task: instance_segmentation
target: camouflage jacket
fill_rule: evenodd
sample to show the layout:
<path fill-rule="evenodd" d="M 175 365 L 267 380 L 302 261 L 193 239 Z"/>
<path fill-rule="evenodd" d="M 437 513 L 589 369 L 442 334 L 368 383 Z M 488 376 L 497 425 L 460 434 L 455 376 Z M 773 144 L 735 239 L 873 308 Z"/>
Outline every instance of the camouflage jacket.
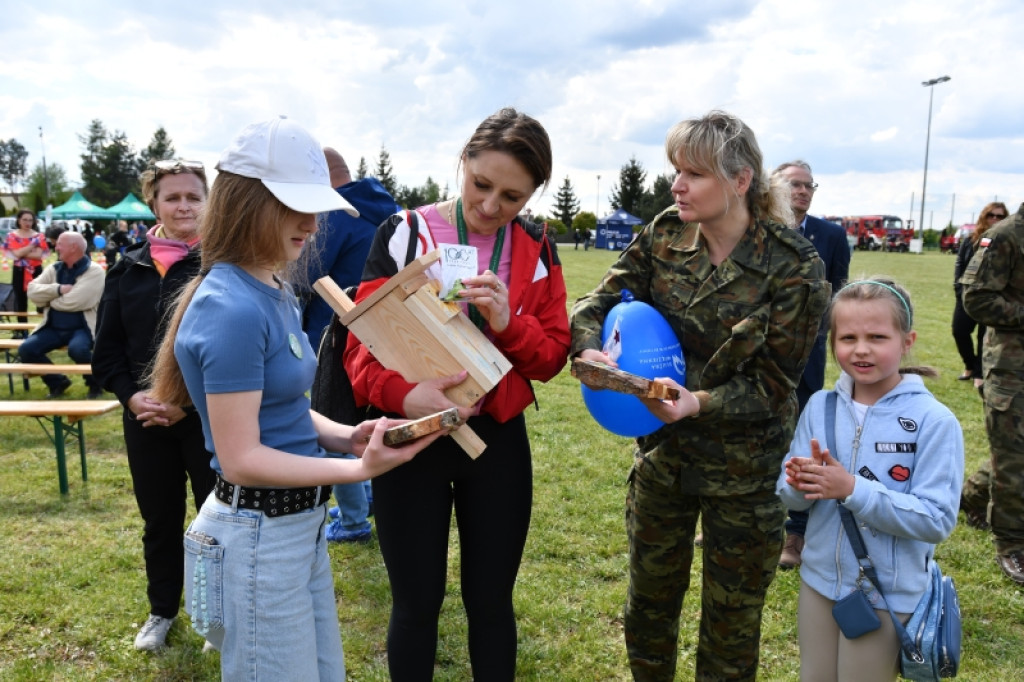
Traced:
<path fill-rule="evenodd" d="M 682 345 L 686 363 L 686 387 L 701 399 L 701 414 L 661 429 L 640 443 L 643 451 L 682 432 L 711 434 L 747 430 L 757 422 L 774 422 L 781 427 L 780 441 L 792 435 L 797 409 L 795 390 L 814 342 L 831 290 L 824 276 L 824 267 L 813 245 L 794 231 L 770 221 L 755 220 L 731 255 L 716 268 L 712 265 L 696 224 L 682 224 L 674 207 L 658 215 L 623 252 L 595 290 L 576 301 L 571 312 L 572 353 L 601 348 L 601 329 L 606 312 L 619 302 L 621 289 L 629 289 L 638 300 L 651 304 L 666 318 Z"/>
<path fill-rule="evenodd" d="M 984 345 L 983 364 L 986 370 L 993 368 L 1017 371 L 1024 370 L 1024 203 L 1017 213 L 991 227 L 980 239 L 974 255 L 961 279 L 964 309 L 972 318 L 988 327 Z"/>

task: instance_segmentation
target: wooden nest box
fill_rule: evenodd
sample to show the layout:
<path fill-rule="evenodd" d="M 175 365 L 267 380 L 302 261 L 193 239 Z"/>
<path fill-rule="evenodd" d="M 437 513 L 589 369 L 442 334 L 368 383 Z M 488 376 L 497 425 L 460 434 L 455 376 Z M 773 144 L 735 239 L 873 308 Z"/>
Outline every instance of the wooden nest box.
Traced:
<path fill-rule="evenodd" d="M 461 383 L 444 391 L 446 396 L 457 405 L 467 407 L 475 404 L 511 370 L 511 364 L 461 310 L 458 304 L 440 301 L 438 284 L 427 277 L 426 270 L 441 257 L 436 249 L 414 260 L 357 305 L 328 277 L 320 278 L 313 287 L 337 313 L 341 322 L 358 338 L 385 368 L 397 371 L 409 382 L 420 382 L 468 370 L 468 377 Z M 485 444 L 467 425 L 452 432 L 452 437 L 474 458 L 484 451 Z"/>

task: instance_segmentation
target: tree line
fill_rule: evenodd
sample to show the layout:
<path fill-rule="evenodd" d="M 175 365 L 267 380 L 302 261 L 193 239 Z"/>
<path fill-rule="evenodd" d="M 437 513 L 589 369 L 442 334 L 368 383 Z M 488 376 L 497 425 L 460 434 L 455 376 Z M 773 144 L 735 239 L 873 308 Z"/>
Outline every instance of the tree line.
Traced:
<path fill-rule="evenodd" d="M 163 127 L 158 128 L 145 148 L 137 153 L 123 131 L 107 129 L 99 119 L 94 119 L 84 134 L 77 136 L 85 149 L 80 158 L 81 193 L 89 201 L 102 207 L 117 203 L 129 193 L 140 195 L 140 173 L 155 162 L 176 157 L 176 151 L 172 139 Z M 38 164 L 27 173 L 28 151 L 14 138 L 0 141 L 0 176 L 21 206 L 42 212 L 48 202 L 55 206 L 67 201 L 74 191 L 63 168 L 58 163 Z M 668 174 L 656 176 L 649 188 L 646 183 L 647 172 L 634 156 L 623 166 L 608 198 L 613 209 L 622 209 L 648 223 L 662 210 L 673 203 L 670 189 L 673 178 Z M 370 170 L 365 157 L 361 157 L 355 173 L 356 180 L 369 176 L 377 178 L 401 206 L 409 208 L 450 199 L 449 186 L 440 187 L 429 175 L 422 186 L 410 186 L 398 183 L 389 151 L 382 145 L 374 168 Z M 534 213 L 531 220 L 549 223 L 549 228 L 561 235 L 574 230 L 596 229 L 597 216 L 592 212 L 582 211 L 570 178 L 566 175 L 556 194 L 549 215 Z M 17 189 L 20 184 L 23 190 L 19 196 Z"/>

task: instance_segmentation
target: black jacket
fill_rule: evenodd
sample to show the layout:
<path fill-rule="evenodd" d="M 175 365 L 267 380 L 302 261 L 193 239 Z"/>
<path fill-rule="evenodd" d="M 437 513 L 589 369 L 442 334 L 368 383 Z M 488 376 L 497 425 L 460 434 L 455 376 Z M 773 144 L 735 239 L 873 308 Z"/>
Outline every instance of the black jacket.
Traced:
<path fill-rule="evenodd" d="M 197 275 L 200 267 L 200 253 L 194 249 L 182 260 L 174 264 L 162 279 L 153 263 L 148 240 L 129 247 L 122 258 L 108 270 L 99 309 L 96 336 L 92 362 L 93 376 L 105 390 L 112 392 L 126 408 L 132 395 L 143 389 L 143 379 L 164 334 L 166 319 L 180 290 Z"/>

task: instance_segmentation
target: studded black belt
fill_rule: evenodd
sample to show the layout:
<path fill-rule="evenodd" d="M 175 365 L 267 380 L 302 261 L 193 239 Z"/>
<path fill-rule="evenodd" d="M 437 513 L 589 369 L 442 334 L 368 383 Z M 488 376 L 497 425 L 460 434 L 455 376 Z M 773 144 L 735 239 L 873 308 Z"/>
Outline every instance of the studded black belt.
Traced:
<path fill-rule="evenodd" d="M 237 486 L 225 480 L 218 473 L 214 493 L 217 499 L 227 504 L 232 505 L 236 486 L 239 490 L 238 507 L 260 511 L 271 517 L 291 514 L 313 508 L 328 501 L 332 493 L 330 485 L 295 488 L 262 488 Z"/>

